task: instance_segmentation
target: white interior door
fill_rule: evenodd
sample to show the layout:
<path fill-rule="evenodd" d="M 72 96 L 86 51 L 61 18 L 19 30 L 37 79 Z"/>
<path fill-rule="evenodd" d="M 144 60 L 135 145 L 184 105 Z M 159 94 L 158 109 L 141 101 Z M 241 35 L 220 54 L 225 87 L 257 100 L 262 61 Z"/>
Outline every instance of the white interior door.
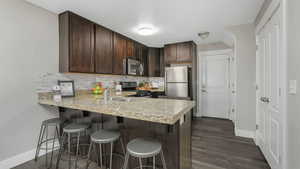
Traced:
<path fill-rule="evenodd" d="M 257 77 L 258 82 L 257 101 L 258 130 L 257 131 L 257 142 L 272 168 L 273 169 L 280 169 L 282 165 L 281 163 L 282 147 L 283 130 L 282 125 L 282 109 L 281 86 L 281 82 L 283 79 L 281 75 L 282 68 L 280 59 L 282 58 L 281 55 L 282 44 L 281 41 L 281 33 L 280 14 L 278 10 L 258 36 L 258 60 L 257 73 L 259 77 Z"/>
<path fill-rule="evenodd" d="M 228 55 L 217 55 L 213 56 L 203 56 L 202 73 L 202 112 L 203 116 L 209 117 L 213 117 L 227 119 L 229 118 L 230 106 L 230 94 L 229 96 L 230 89 L 229 64 L 230 60 Z"/>

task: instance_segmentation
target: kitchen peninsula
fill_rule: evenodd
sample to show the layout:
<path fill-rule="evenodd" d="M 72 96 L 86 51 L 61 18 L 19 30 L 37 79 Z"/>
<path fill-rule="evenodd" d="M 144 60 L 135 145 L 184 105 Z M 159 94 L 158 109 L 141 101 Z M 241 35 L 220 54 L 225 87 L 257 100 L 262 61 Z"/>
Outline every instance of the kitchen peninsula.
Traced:
<path fill-rule="evenodd" d="M 50 93 L 39 93 L 39 104 L 59 107 L 61 117 L 65 115 L 64 109 L 71 109 L 80 110 L 86 112 L 92 112 L 101 115 L 102 121 L 102 128 L 107 129 L 118 127 L 121 131 L 123 139 L 126 143 L 130 140 L 139 137 L 155 138 L 162 143 L 168 168 L 177 169 L 184 169 L 191 168 L 191 110 L 194 106 L 194 102 L 185 100 L 160 99 L 146 98 L 130 98 L 125 96 L 133 93 L 123 92 L 123 96 L 115 96 L 106 104 L 104 104 L 103 98 L 87 93 L 82 92 L 73 97 L 63 98 L 61 102 L 54 102 Z M 136 166 L 133 162 L 130 166 Z"/>

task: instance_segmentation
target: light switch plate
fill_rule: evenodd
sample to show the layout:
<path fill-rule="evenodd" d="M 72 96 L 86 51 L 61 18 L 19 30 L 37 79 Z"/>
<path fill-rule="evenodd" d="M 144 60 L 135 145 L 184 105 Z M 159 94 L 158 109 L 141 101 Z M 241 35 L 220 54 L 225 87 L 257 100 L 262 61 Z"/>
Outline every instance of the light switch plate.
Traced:
<path fill-rule="evenodd" d="M 297 92 L 297 80 L 290 80 L 289 83 L 289 94 L 296 94 Z"/>

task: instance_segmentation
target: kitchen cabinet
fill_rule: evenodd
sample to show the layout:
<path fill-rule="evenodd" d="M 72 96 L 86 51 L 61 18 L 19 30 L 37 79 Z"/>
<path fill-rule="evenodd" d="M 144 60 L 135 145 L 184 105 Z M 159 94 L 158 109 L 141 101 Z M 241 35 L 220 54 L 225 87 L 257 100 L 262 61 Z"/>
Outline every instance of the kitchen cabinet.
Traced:
<path fill-rule="evenodd" d="M 190 42 L 185 42 L 177 44 L 177 62 L 192 62 L 192 56 L 191 51 L 192 53 L 192 47 Z"/>
<path fill-rule="evenodd" d="M 95 71 L 96 73 L 111 74 L 113 70 L 112 68 L 113 66 L 113 32 L 110 30 L 96 24 L 95 29 Z"/>
<path fill-rule="evenodd" d="M 126 74 L 126 61 L 127 49 L 126 38 L 123 36 L 117 33 L 114 33 L 114 41 L 113 39 L 114 44 L 113 61 L 113 67 L 112 65 L 113 74 L 122 75 L 122 74 Z"/>
<path fill-rule="evenodd" d="M 172 44 L 168 45 L 165 45 L 164 51 L 165 55 L 165 62 L 168 64 L 177 62 L 177 44 Z"/>
<path fill-rule="evenodd" d="M 161 67 L 160 52 L 160 48 L 149 48 L 148 55 L 148 73 L 150 77 L 160 77 L 161 75 Z"/>
<path fill-rule="evenodd" d="M 148 47 L 144 46 L 143 45 L 142 51 L 141 64 L 143 65 L 144 71 L 142 75 L 143 76 L 149 76 L 148 65 Z"/>
<path fill-rule="evenodd" d="M 165 65 L 164 52 L 164 48 L 160 48 L 160 77 L 164 77 L 165 75 Z"/>
<path fill-rule="evenodd" d="M 194 52 L 193 52 L 195 49 L 196 48 L 194 42 L 190 41 L 188 42 L 184 42 L 172 44 L 165 45 L 164 51 L 164 55 L 165 63 L 168 64 L 174 64 L 187 63 L 191 63 L 193 62 Z"/>
<path fill-rule="evenodd" d="M 126 41 L 127 49 L 127 58 L 136 59 L 136 56 L 135 51 L 136 53 L 135 48 L 135 42 L 129 39 Z"/>
<path fill-rule="evenodd" d="M 95 71 L 94 68 L 95 63 L 94 62 L 94 23 L 82 17 L 70 12 L 65 12 L 59 15 L 59 19 L 60 25 L 59 24 L 60 40 L 60 67 L 59 65 L 60 72 L 71 72 L 92 73 Z"/>

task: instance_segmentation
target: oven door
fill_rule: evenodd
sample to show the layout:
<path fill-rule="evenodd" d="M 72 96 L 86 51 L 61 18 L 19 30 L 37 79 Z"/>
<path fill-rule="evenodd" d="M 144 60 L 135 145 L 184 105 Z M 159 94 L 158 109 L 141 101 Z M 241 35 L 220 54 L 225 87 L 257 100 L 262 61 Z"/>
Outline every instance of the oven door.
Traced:
<path fill-rule="evenodd" d="M 139 71 L 140 63 L 139 61 L 131 59 L 127 59 L 127 71 L 128 75 L 137 75 Z"/>

